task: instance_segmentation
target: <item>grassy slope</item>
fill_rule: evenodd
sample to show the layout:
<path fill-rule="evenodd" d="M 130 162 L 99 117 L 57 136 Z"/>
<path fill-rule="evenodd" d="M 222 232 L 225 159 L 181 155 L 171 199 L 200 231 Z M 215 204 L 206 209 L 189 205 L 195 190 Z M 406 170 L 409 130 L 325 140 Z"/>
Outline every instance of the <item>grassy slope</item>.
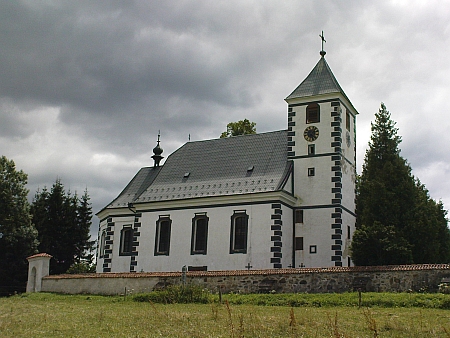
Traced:
<path fill-rule="evenodd" d="M 379 337 L 450 337 L 450 310 L 427 308 L 384 307 L 360 308 L 348 304 L 348 297 L 354 300 L 357 294 L 332 295 L 303 295 L 321 302 L 322 306 L 308 306 L 292 308 L 288 306 L 273 306 L 210 304 L 156 304 L 149 302 L 134 302 L 131 298 L 92 296 L 70 296 L 47 294 L 30 294 L 0 299 L 0 336 L 5 337 L 374 337 L 375 329 Z M 263 303 L 262 299 L 269 299 L 272 304 L 283 295 L 252 295 L 244 296 L 228 295 L 230 303 L 237 299 L 253 298 Z M 377 294 L 382 298 L 403 298 L 403 302 L 416 296 L 407 294 Z M 328 306 L 326 300 L 334 297 L 343 299 L 342 305 Z M 433 296 L 441 297 L 443 295 L 427 295 L 431 305 L 435 303 Z M 376 294 L 363 294 L 363 299 L 376 298 Z"/>

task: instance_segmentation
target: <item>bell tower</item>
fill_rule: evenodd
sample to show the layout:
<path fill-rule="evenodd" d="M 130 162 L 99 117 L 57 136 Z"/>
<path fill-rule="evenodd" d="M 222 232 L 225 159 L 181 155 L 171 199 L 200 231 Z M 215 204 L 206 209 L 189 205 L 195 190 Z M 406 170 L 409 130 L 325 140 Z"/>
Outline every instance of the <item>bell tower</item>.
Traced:
<path fill-rule="evenodd" d="M 352 266 L 349 252 L 349 246 L 356 223 L 355 204 L 356 160 L 356 118 L 357 112 L 337 81 L 325 59 L 326 53 L 323 49 L 324 38 L 322 33 L 322 48 L 319 61 L 307 77 L 285 100 L 288 105 L 288 157 L 294 164 L 294 193 L 301 200 L 294 213 L 294 261 L 296 267 Z"/>

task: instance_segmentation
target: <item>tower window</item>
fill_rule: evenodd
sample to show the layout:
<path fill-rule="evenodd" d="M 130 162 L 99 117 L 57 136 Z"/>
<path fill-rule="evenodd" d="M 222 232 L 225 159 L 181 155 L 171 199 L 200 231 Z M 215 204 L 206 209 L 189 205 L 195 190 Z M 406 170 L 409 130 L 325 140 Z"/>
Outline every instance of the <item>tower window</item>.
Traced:
<path fill-rule="evenodd" d="M 207 248 L 208 223 L 208 218 L 205 212 L 201 214 L 196 214 L 192 221 L 192 229 L 191 250 L 191 254 L 206 254 Z"/>
<path fill-rule="evenodd" d="M 160 217 L 156 224 L 155 250 L 154 255 L 169 255 L 170 242 L 171 224 L 171 220 L 169 216 L 160 216 Z"/>
<path fill-rule="evenodd" d="M 304 214 L 302 209 L 296 209 L 295 212 L 295 223 L 302 223 L 304 222 L 303 219 Z"/>
<path fill-rule="evenodd" d="M 307 124 L 312 123 L 316 123 L 320 122 L 320 107 L 317 103 L 313 103 L 309 105 L 308 105 L 306 109 L 306 122 Z"/>
<path fill-rule="evenodd" d="M 308 147 L 308 155 L 314 155 L 315 153 L 315 145 L 313 144 L 309 144 Z"/>
<path fill-rule="evenodd" d="M 309 249 L 309 253 L 312 254 L 316 254 L 317 252 L 317 246 L 315 245 L 311 245 Z"/>
<path fill-rule="evenodd" d="M 132 250 L 133 234 L 133 230 L 130 225 L 125 225 L 121 231 L 119 255 L 131 255 Z"/>
<path fill-rule="evenodd" d="M 315 168 L 308 168 L 308 176 L 312 177 L 310 176 L 315 176 Z"/>
<path fill-rule="evenodd" d="M 104 257 L 105 252 L 106 240 L 106 231 L 102 231 L 100 242 L 99 252 L 99 256 L 100 258 Z"/>
<path fill-rule="evenodd" d="M 296 237 L 295 240 L 295 250 L 302 250 L 304 249 L 303 244 L 303 237 Z"/>
<path fill-rule="evenodd" d="M 231 218 L 231 234 L 230 249 L 230 253 L 246 253 L 247 251 L 248 224 L 248 216 L 245 211 L 236 211 Z"/>
<path fill-rule="evenodd" d="M 346 110 L 346 128 L 349 132 L 350 130 L 351 121 L 350 118 L 350 114 L 348 110 Z"/>

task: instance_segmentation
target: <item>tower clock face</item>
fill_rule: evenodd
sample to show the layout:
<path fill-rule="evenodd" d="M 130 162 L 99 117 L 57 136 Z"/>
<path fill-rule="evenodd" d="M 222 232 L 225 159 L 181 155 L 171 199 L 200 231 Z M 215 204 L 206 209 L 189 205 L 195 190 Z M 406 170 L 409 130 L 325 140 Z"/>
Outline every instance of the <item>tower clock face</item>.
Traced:
<path fill-rule="evenodd" d="M 319 134 L 319 129 L 316 127 L 314 126 L 310 126 L 306 128 L 304 132 L 304 137 L 306 140 L 310 142 L 314 141 L 318 138 Z"/>

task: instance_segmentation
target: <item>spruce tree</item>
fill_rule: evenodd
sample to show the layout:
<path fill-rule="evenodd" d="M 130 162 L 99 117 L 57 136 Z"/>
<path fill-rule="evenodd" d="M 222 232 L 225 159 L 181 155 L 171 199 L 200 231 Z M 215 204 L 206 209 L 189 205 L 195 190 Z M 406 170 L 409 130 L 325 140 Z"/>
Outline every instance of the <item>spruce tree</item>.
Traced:
<path fill-rule="evenodd" d="M 90 241 L 90 229 L 92 222 L 92 207 L 90 202 L 90 198 L 86 189 L 81 197 L 78 201 L 77 210 L 78 221 L 76 255 L 75 263 L 85 263 L 90 264 L 94 258 L 93 252 L 95 245 L 95 241 Z"/>
<path fill-rule="evenodd" d="M 28 191 L 25 187 L 27 183 L 27 175 L 21 170 L 17 172 L 14 161 L 2 156 L 0 159 L 0 277 L 0 295 L 7 295 L 17 291 L 21 292 L 25 291 L 28 267 L 27 257 L 37 252 L 37 232 L 31 221 L 29 210 L 29 204 L 27 200 Z"/>
<path fill-rule="evenodd" d="M 382 224 L 394 226 L 399 229 L 410 223 L 412 219 L 411 208 L 413 204 L 415 185 L 411 173 L 411 169 L 407 162 L 400 155 L 399 145 L 402 138 L 397 134 L 398 130 L 383 102 L 379 111 L 375 116 L 375 123 L 371 124 L 372 135 L 365 157 L 362 173 L 358 181 L 357 208 L 357 225 L 372 225 L 376 220 Z"/>
<path fill-rule="evenodd" d="M 382 102 L 380 110 L 375 116 L 375 122 L 371 124 L 372 135 L 365 156 L 362 173 L 357 182 L 357 196 L 356 200 L 357 222 L 357 228 L 354 234 L 351 247 L 353 260 L 356 265 L 376 265 L 445 262 L 450 256 L 450 233 L 447 225 L 446 212 L 443 208 L 442 203 L 437 203 L 431 199 L 425 187 L 411 174 L 411 168 L 407 162 L 400 154 L 399 146 L 401 139 L 389 112 Z"/>
<path fill-rule="evenodd" d="M 93 258 L 91 252 L 93 248 L 94 242 L 90 240 L 89 232 L 91 223 L 92 215 L 89 197 L 86 190 L 81 199 L 76 195 L 73 195 L 69 192 L 66 193 L 63 185 L 58 178 L 51 188 L 50 193 L 45 187 L 41 192 L 37 192 L 31 207 L 34 222 L 38 230 L 40 243 L 38 250 L 51 254 L 53 258 L 50 265 L 50 274 L 57 274 L 64 273 L 75 263 L 79 263 L 83 260 L 90 264 Z"/>

